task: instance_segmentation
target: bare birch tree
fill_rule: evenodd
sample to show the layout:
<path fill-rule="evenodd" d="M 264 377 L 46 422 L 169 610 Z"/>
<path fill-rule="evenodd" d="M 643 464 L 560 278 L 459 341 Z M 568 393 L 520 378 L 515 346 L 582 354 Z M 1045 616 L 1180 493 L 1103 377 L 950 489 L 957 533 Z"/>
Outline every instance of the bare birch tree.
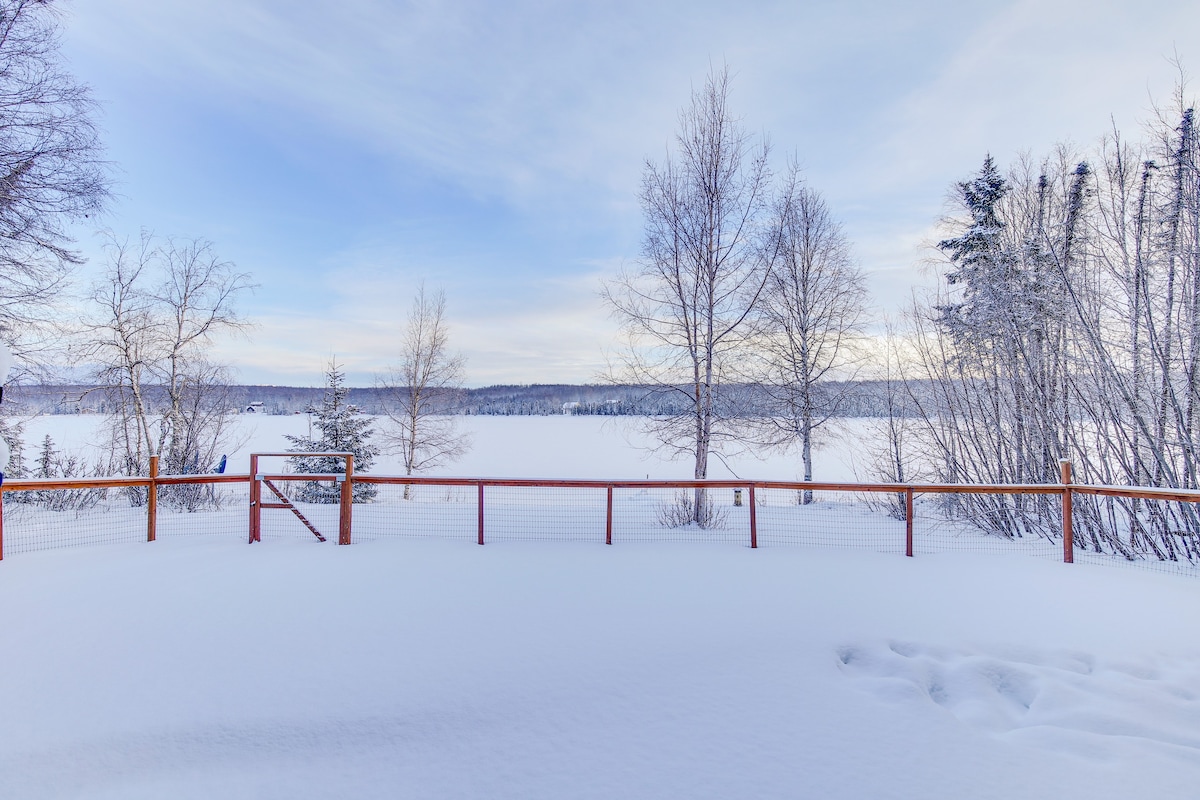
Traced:
<path fill-rule="evenodd" d="M 13 336 L 19 328 L 24 335 L 47 319 L 51 305 L 64 287 L 69 270 L 82 260 L 72 248 L 66 224 L 101 211 L 108 198 L 108 173 L 92 116 L 95 110 L 89 92 L 64 69 L 60 55 L 56 12 L 49 1 L 0 0 L 0 331 Z"/>
<path fill-rule="evenodd" d="M 460 431 L 455 413 L 461 398 L 465 359 L 450 350 L 448 328 L 445 318 L 445 294 L 440 290 L 430 296 L 421 283 L 412 305 L 400 345 L 400 362 L 389 369 L 378 385 L 386 391 L 383 409 L 391 424 L 391 429 L 383 432 L 383 437 L 388 446 L 401 454 L 407 475 L 455 461 L 470 448 L 470 437 Z M 410 487 L 405 485 L 404 498 L 410 499 Z"/>
<path fill-rule="evenodd" d="M 841 412 L 853 388 L 851 381 L 864 355 L 862 347 L 868 313 L 868 295 L 864 275 L 852 259 L 849 242 L 819 193 L 801 183 L 798 166 L 793 162 L 772 209 L 777 250 L 770 269 L 757 316 L 760 326 L 751 363 L 757 368 L 754 382 L 764 390 L 766 405 L 753 419 L 760 441 L 770 446 L 799 446 L 805 482 L 813 479 L 812 449 L 814 433 Z M 811 490 L 801 493 L 801 503 L 812 503 Z"/>
<path fill-rule="evenodd" d="M 241 332 L 248 326 L 235 309 L 236 298 L 251 287 L 248 275 L 216 255 L 210 242 L 202 240 L 168 240 L 161 244 L 145 233 L 135 245 L 113 239 L 108 246 L 109 272 L 92 290 L 92 314 L 83 322 L 84 340 L 77 352 L 82 361 L 97 365 L 97 390 L 106 391 L 117 402 L 111 430 L 114 455 L 128 474 L 144 473 L 150 456 L 160 456 L 162 471 L 178 475 L 203 470 L 216 458 L 227 435 L 228 414 L 233 408 L 226 368 L 211 362 L 207 354 L 214 335 Z"/>
<path fill-rule="evenodd" d="M 674 148 L 661 164 L 648 160 L 644 167 L 640 198 L 645 220 L 642 256 L 633 272 L 626 272 L 605 286 L 603 295 L 628 336 L 629 347 L 623 352 L 617 380 L 647 386 L 654 392 L 679 395 L 686 400 L 686 412 L 650 420 L 645 424 L 661 450 L 692 459 L 695 478 L 707 478 L 709 455 L 738 436 L 726 427 L 730 415 L 720 392 L 751 332 L 750 319 L 766 280 L 769 259 L 762 230 L 770 179 L 767 142 L 752 148 L 751 138 L 728 108 L 729 73 L 724 69 L 711 74 L 681 113 Z M 706 496 L 697 490 L 689 516 L 700 526 L 708 523 Z"/>

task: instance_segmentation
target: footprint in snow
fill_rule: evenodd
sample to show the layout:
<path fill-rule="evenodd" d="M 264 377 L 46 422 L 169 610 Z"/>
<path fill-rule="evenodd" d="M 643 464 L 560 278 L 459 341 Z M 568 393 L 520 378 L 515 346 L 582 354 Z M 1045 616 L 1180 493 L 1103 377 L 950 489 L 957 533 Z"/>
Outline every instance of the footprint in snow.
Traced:
<path fill-rule="evenodd" d="M 1098 737 L 1136 737 L 1148 745 L 1169 750 L 1189 761 L 1200 757 L 1200 662 L 1182 660 L 1126 661 L 1104 660 L 1085 653 L 1059 651 L 954 649 L 906 641 L 846 645 L 837 650 L 837 667 L 867 691 L 891 702 L 934 705 L 966 724 L 1039 747 L 1053 747 L 1100 757 L 1102 753 L 1094 749 Z"/>

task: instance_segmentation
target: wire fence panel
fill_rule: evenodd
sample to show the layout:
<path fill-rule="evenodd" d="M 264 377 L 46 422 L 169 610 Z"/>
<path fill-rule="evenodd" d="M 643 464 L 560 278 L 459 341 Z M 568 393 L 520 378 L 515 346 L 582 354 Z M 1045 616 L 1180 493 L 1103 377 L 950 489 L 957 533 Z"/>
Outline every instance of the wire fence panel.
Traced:
<path fill-rule="evenodd" d="M 919 494 L 914 505 L 913 545 L 914 555 L 954 552 L 970 552 L 1000 554 L 1019 554 L 1062 561 L 1061 495 L 1023 495 L 976 493 Z"/>
<path fill-rule="evenodd" d="M 126 489 L 112 488 L 80 488 L 76 489 L 41 489 L 26 491 L 6 491 L 3 497 L 4 555 L 56 549 L 147 541 L 148 517 L 143 493 L 140 498 Z"/>
<path fill-rule="evenodd" d="M 484 486 L 484 542 L 527 541 L 570 541 L 604 543 L 606 534 L 607 504 L 606 488 L 503 486 Z"/>
<path fill-rule="evenodd" d="M 171 489 L 193 489 L 193 486 L 180 487 L 160 486 L 157 510 L 156 539 L 171 539 L 194 536 L 224 536 L 245 539 L 247 534 L 247 510 L 248 490 L 246 485 L 233 484 L 200 486 L 205 492 L 172 492 Z M 203 497 L 203 503 L 194 502 L 201 493 Z"/>
<path fill-rule="evenodd" d="M 478 519 L 477 487 L 471 486 L 443 485 L 414 485 L 378 483 L 376 496 L 371 503 L 358 503 L 353 505 L 353 541 L 358 542 L 390 537 L 407 538 L 438 538 L 469 542 L 476 542 Z"/>
<path fill-rule="evenodd" d="M 750 546 L 749 500 L 743 499 L 741 505 L 735 505 L 734 489 L 725 488 L 668 488 L 656 487 L 614 489 L 612 539 L 614 545 L 624 542 L 693 542 L 732 544 Z M 743 492 L 744 499 L 749 492 Z"/>
<path fill-rule="evenodd" d="M 264 484 L 260 498 L 264 504 L 261 517 L 261 535 L 263 539 L 300 539 L 305 541 L 320 542 L 313 529 L 320 533 L 326 541 L 338 542 L 340 507 L 337 495 L 312 488 L 333 484 L 338 486 L 335 481 L 307 482 L 279 481 L 271 484 L 283 494 L 282 498 Z M 275 508 L 268 505 L 290 503 L 293 508 Z M 315 497 L 322 502 L 304 501 L 310 497 Z M 323 502 L 331 498 L 334 502 Z"/>
<path fill-rule="evenodd" d="M 903 500 L 899 500 L 901 517 L 888 513 L 895 497 L 855 492 L 800 488 L 796 489 L 758 488 L 756 492 L 757 543 L 759 547 L 784 546 L 865 550 L 875 552 L 904 554 L 906 545 L 906 524 L 902 516 Z"/>
<path fill-rule="evenodd" d="M 1127 497 L 1080 495 L 1074 499 L 1074 551 L 1076 562 L 1112 564 L 1174 574 L 1196 574 L 1200 564 L 1200 503 Z"/>

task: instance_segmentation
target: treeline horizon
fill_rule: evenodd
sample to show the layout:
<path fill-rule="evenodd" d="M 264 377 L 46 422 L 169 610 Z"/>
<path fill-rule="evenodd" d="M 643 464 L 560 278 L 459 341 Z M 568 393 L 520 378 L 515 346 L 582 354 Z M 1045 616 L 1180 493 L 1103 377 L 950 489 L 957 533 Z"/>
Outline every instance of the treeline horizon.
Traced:
<path fill-rule="evenodd" d="M 467 416 L 659 416 L 680 413 L 682 404 L 678 392 L 665 392 L 662 387 L 625 384 L 530 383 L 526 384 L 500 384 L 464 389 L 438 396 L 436 413 Z M 38 415 L 115 414 L 122 408 L 119 393 L 106 387 L 81 383 L 13 385 L 5 390 L 10 410 L 19 414 Z M 252 404 L 263 404 L 254 412 L 269 415 L 303 414 L 320 405 L 327 388 L 265 384 L 232 384 L 227 387 L 231 407 L 244 414 Z M 895 387 L 882 380 L 826 381 L 817 390 L 841 398 L 836 416 L 843 418 L 876 418 L 894 414 L 907 416 L 919 413 L 915 403 L 889 409 L 888 402 L 895 403 Z M 735 384 L 724 386 L 721 395 L 732 416 L 757 417 L 765 415 L 770 388 L 752 384 Z M 348 387 L 347 401 L 365 414 L 384 415 L 390 389 L 382 387 Z M 147 398 L 166 393 L 164 387 L 146 386 Z M 927 394 L 928 390 L 914 386 L 912 394 Z"/>

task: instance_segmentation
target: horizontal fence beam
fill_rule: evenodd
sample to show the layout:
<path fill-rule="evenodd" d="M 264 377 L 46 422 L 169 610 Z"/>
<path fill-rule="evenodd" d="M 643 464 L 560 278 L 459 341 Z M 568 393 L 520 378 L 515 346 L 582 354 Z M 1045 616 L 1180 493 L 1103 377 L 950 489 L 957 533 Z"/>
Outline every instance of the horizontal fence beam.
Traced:
<path fill-rule="evenodd" d="M 353 454 L 349 452 L 339 451 L 332 451 L 330 452 L 307 452 L 301 453 L 291 452 L 255 453 L 257 457 L 277 457 L 296 458 L 303 459 L 315 457 L 321 457 L 352 458 Z"/>
<path fill-rule="evenodd" d="M 1187 502 L 1200 502 L 1200 491 L 1192 490 L 1185 490 L 1163 489 L 1152 487 L 1126 487 L 1072 484 L 1070 488 L 1076 494 L 1122 498 Z"/>
<path fill-rule="evenodd" d="M 549 488 L 641 489 L 742 488 L 880 493 L 951 494 L 1002 494 L 1059 495 L 1068 490 L 1079 494 L 1185 502 L 1200 502 L 1200 490 L 1079 484 L 1064 486 L 1060 484 L 918 484 L 729 480 L 665 479 L 641 480 L 434 477 L 428 476 L 394 476 L 353 474 L 350 481 L 358 484 L 469 486 Z M 125 476 L 37 479 L 6 479 L 0 492 L 102 488 L 146 487 L 152 485 L 219 484 L 248 483 L 253 476 L 246 474 L 192 474 L 188 475 L 164 475 L 156 477 Z M 260 477 L 272 480 L 295 481 L 344 481 L 343 473 L 261 473 Z"/>
<path fill-rule="evenodd" d="M 148 487 L 152 484 L 163 485 L 248 483 L 250 475 L 222 474 L 200 474 L 198 475 L 184 475 L 149 477 L 114 477 L 34 479 L 7 479 L 0 488 L 0 492 L 102 488 Z"/>
<path fill-rule="evenodd" d="M 198 475 L 160 476 L 154 480 L 159 485 L 217 484 L 248 483 L 250 475 L 228 474 L 202 474 Z"/>
<path fill-rule="evenodd" d="M 258 473 L 257 478 L 261 480 L 282 481 L 303 481 L 310 482 L 333 481 L 341 481 L 345 479 L 344 473 Z"/>
<path fill-rule="evenodd" d="M 903 493 L 910 490 L 918 494 L 955 493 L 1060 495 L 1065 489 L 1057 484 L 911 484 L 777 481 L 724 479 L 662 479 L 648 480 L 505 478 L 357 475 L 353 479 L 355 483 L 398 485 L 483 486 L 541 488 L 614 488 L 633 489 L 712 488 L 746 488 L 790 490 L 883 493 Z M 1191 499 L 1200 502 L 1200 490 Z M 1071 489 L 1076 490 L 1080 486 L 1072 485 Z"/>

